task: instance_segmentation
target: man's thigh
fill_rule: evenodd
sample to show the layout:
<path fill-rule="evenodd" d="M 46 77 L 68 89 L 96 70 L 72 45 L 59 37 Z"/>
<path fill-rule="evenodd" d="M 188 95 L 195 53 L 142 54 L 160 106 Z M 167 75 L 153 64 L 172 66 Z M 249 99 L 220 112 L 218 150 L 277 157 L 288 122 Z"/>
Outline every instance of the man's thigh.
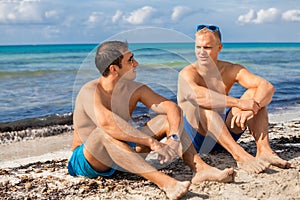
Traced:
<path fill-rule="evenodd" d="M 142 127 L 141 130 L 141 131 L 154 138 L 158 140 L 159 140 L 163 139 L 166 135 L 166 133 L 168 130 L 169 126 L 168 121 L 166 115 L 158 115 L 156 116 L 147 122 L 146 126 Z"/>
<path fill-rule="evenodd" d="M 84 143 L 84 147 L 83 152 L 85 157 L 91 165 L 93 167 L 99 171 L 104 171 L 111 167 L 113 164 L 111 157 L 107 151 L 105 146 L 111 146 L 111 147 L 115 145 L 112 139 L 108 139 L 110 138 L 102 129 L 98 128 L 97 128 L 93 130 L 93 131 L 88 137 L 86 141 Z"/>

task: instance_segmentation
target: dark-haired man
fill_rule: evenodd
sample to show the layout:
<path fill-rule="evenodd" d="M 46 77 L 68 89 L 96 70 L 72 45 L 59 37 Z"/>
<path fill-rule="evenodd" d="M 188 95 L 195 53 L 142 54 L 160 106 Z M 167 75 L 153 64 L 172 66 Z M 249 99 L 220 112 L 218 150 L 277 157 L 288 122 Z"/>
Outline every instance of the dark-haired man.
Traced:
<path fill-rule="evenodd" d="M 179 181 L 159 171 L 144 160 L 145 155 L 151 151 L 156 152 L 161 163 L 170 162 L 178 154 L 195 173 L 192 182 L 197 183 L 207 180 L 225 182 L 233 181 L 235 174 L 233 168 L 222 170 L 222 171 L 212 167 L 203 162 L 191 144 L 189 138 L 182 133 L 183 127 L 183 118 L 181 109 L 173 102 L 157 94 L 144 84 L 133 81 L 136 77 L 136 68 L 139 64 L 134 58 L 133 53 L 129 50 L 127 42 L 115 41 L 109 41 L 103 43 L 98 47 L 95 60 L 96 66 L 102 75 L 101 77 L 86 84 L 81 89 L 76 100 L 74 114 L 74 135 L 72 147 L 73 153 L 69 161 L 68 168 L 69 173 L 74 176 L 79 175 L 94 178 L 100 176 L 112 176 L 116 169 L 124 169 L 129 172 L 137 174 L 147 179 L 156 184 L 159 188 L 163 190 L 170 199 L 177 199 L 187 192 L 190 185 L 190 181 Z M 139 129 L 129 122 L 132 122 L 131 116 L 138 102 L 142 103 L 147 107 L 157 113 L 158 115 L 152 119 L 143 127 Z M 167 136 L 166 143 L 159 141 Z"/>

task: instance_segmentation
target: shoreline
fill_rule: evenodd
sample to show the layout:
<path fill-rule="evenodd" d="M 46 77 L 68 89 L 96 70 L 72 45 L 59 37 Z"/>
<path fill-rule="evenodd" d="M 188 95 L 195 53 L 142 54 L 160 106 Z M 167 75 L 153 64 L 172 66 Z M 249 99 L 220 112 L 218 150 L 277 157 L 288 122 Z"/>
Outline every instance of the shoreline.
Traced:
<path fill-rule="evenodd" d="M 81 177 L 72 177 L 67 172 L 67 161 L 71 154 L 71 149 L 72 131 L 66 131 L 61 134 L 44 137 L 40 137 L 4 144 L 0 144 L 0 195 L 5 198 L 11 198 L 18 199 L 31 198 L 48 199 L 50 194 L 52 198 L 65 199 L 166 199 L 165 194 L 153 184 L 148 181 L 135 175 L 124 172 L 118 172 L 113 176 L 109 178 L 105 178 L 89 179 Z M 236 163 L 230 154 L 225 151 L 220 151 L 201 156 L 204 161 L 209 164 L 220 169 L 224 169 L 228 167 L 234 167 L 237 172 L 237 176 L 234 183 L 228 183 L 204 182 L 199 185 L 192 185 L 187 194 L 181 199 L 235 199 L 233 200 L 243 199 L 247 200 L 258 199 L 266 200 L 273 199 L 281 199 L 296 200 L 300 195 L 300 119 L 287 120 L 289 121 L 269 122 L 270 143 L 273 150 L 281 157 L 288 160 L 292 163 L 293 167 L 289 169 L 280 169 L 276 167 L 272 167 L 265 172 L 260 174 L 249 174 L 241 170 L 237 169 Z M 168 165 L 160 170 L 179 180 L 190 180 L 192 176 L 192 172 L 182 161 L 178 159 Z M 255 143 L 253 138 L 247 131 L 238 141 L 243 148 L 251 154 L 255 155 Z M 39 149 L 35 152 L 32 152 L 33 149 Z"/>
<path fill-rule="evenodd" d="M 34 118 L 30 118 L 9 122 L 0 122 L 0 144 L 4 144 L 9 143 L 20 141 L 28 139 L 34 139 L 40 137 L 45 137 L 57 135 L 64 133 L 64 132 L 73 131 L 73 113 L 69 112 L 64 114 L 55 114 L 47 116 L 43 116 Z M 275 113 L 269 113 L 269 124 L 275 123 L 286 122 L 296 120 L 300 120 L 300 106 L 296 106 L 292 111 L 291 109 L 279 111 Z M 140 115 L 133 116 L 133 120 L 140 125 L 144 123 L 151 118 L 149 114 L 142 114 Z"/>

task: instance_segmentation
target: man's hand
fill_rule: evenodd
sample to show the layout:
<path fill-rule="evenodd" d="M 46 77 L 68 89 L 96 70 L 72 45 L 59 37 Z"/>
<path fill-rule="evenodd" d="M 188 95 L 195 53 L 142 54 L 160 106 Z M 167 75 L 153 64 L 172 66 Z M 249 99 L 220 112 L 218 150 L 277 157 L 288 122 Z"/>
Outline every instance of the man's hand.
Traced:
<path fill-rule="evenodd" d="M 178 154 L 179 150 L 178 152 L 180 145 L 180 141 L 176 141 L 170 138 L 164 143 L 166 144 L 172 149 L 173 149 L 176 154 L 177 156 Z"/>
<path fill-rule="evenodd" d="M 246 126 L 246 122 L 252 118 L 253 118 L 254 114 L 253 111 L 249 111 L 239 110 L 238 112 L 234 113 L 233 112 L 233 116 L 231 122 L 231 128 L 233 129 L 235 124 L 243 130 L 245 130 Z"/>
<path fill-rule="evenodd" d="M 161 164 L 172 161 L 177 154 L 176 153 L 169 145 L 156 141 L 150 147 L 153 152 L 158 153 L 158 159 L 159 159 Z"/>
<path fill-rule="evenodd" d="M 260 106 L 255 100 L 251 99 L 239 99 L 238 104 L 238 106 L 236 106 L 242 110 L 247 111 L 253 111 L 254 115 L 257 114 L 260 109 Z"/>

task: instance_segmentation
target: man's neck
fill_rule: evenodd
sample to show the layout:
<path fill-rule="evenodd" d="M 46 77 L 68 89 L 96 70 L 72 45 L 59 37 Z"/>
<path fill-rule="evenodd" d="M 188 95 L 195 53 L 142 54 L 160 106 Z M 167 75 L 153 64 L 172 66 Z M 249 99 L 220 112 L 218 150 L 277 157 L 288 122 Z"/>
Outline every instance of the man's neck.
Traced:
<path fill-rule="evenodd" d="M 204 62 L 196 61 L 197 70 L 200 75 L 202 76 L 211 77 L 209 76 L 213 77 L 217 75 L 215 74 L 219 74 L 220 71 L 219 70 L 218 62 L 216 63 L 212 60 L 211 60 Z"/>
<path fill-rule="evenodd" d="M 114 89 L 117 82 L 117 80 L 113 79 L 110 77 L 100 77 L 98 81 L 98 87 L 100 87 L 102 91 L 104 91 L 106 93 L 111 95 Z"/>

